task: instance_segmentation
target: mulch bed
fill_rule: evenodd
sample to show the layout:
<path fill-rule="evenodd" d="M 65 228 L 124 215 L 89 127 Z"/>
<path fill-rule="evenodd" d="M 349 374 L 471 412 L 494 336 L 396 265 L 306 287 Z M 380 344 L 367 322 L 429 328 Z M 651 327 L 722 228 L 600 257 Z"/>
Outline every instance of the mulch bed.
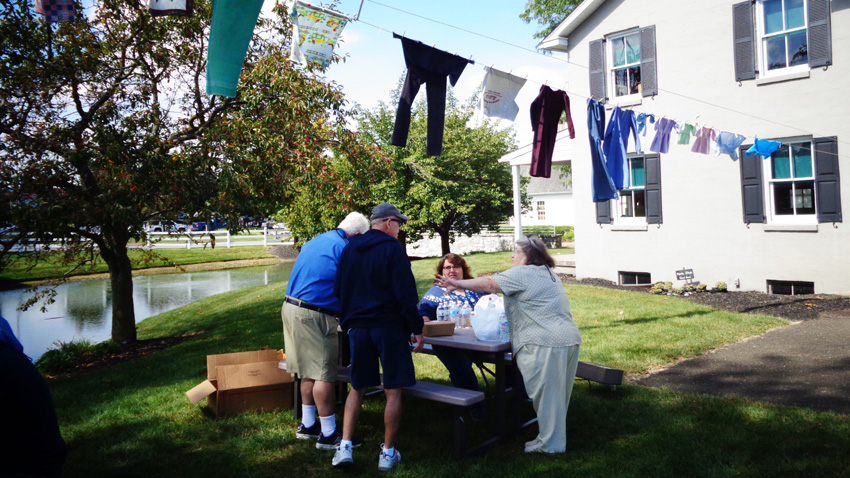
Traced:
<path fill-rule="evenodd" d="M 751 291 L 731 291 L 727 292 L 701 292 L 680 298 L 718 309 L 742 313 L 751 313 L 781 317 L 794 321 L 802 321 L 816 319 L 824 313 L 850 313 L 850 298 L 837 295 L 823 294 L 797 295 L 792 296 L 784 295 L 775 295 Z M 576 283 L 631 291 L 635 293 L 649 293 L 647 289 L 634 289 L 620 286 L 610 281 L 599 279 L 586 279 L 576 280 L 573 276 L 559 275 L 565 283 Z"/>

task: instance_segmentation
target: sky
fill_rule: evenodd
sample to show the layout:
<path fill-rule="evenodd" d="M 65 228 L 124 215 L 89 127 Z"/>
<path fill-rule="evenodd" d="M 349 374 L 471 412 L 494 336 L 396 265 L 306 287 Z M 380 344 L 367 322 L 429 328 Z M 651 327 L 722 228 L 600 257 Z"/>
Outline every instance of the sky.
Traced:
<path fill-rule="evenodd" d="M 537 30 L 537 24 L 525 24 L 518 16 L 524 10 L 525 0 L 406 0 L 364 0 L 359 21 L 348 22 L 335 52 L 347 58 L 344 63 L 331 64 L 326 73 L 327 78 L 340 84 L 347 99 L 369 109 L 376 107 L 381 100 L 390 104 L 390 94 L 406 70 L 400 41 L 392 37 L 393 32 L 472 60 L 476 63 L 466 67 L 454 89 L 455 96 L 463 102 L 479 89 L 484 77 L 484 65 L 528 79 L 516 100 L 520 110 L 515 122 L 500 120 L 498 126 L 502 129 L 515 124 L 517 146 L 529 144 L 532 138 L 529 107 L 544 82 L 554 89 L 566 89 L 566 57 L 561 54 L 545 55 L 534 51 L 539 41 L 532 36 Z M 335 9 L 352 17 L 356 16 L 361 4 L 360 0 L 340 0 Z M 270 11 L 277 0 L 265 0 L 263 11 Z M 416 99 L 426 96 L 423 86 Z"/>

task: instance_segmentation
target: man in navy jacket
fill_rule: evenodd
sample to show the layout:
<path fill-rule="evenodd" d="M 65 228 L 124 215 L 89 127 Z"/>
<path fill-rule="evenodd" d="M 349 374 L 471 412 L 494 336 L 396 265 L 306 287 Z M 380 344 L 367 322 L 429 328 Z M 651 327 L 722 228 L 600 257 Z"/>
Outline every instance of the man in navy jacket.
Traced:
<path fill-rule="evenodd" d="M 401 214 L 397 207 L 389 203 L 382 203 L 374 208 L 370 217 L 372 228 L 367 233 L 351 238 L 341 256 L 334 286 L 335 295 L 340 299 L 341 310 L 340 321 L 342 328 L 348 333 L 351 351 L 351 392 L 346 400 L 342 439 L 331 464 L 336 467 L 352 465 L 352 439 L 366 389 L 382 384 L 378 361 L 383 368 L 383 386 L 387 400 L 385 415 L 385 438 L 379 458 L 378 468 L 383 471 L 391 469 L 401 461 L 401 453 L 393 447 L 401 418 L 401 388 L 415 385 L 415 374 L 409 346 L 410 334 L 414 335 L 416 343 L 414 351 L 420 352 L 424 345 L 422 334 L 423 321 L 417 312 L 418 295 L 409 260 L 404 249 L 397 239 L 401 225 L 410 218 Z"/>

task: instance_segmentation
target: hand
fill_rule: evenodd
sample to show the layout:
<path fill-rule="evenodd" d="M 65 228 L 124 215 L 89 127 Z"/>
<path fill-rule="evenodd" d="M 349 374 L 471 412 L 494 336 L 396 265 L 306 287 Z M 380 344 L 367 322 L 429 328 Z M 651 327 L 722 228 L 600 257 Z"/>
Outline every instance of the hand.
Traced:
<path fill-rule="evenodd" d="M 459 289 L 456 281 L 446 276 L 439 274 L 435 275 L 434 285 L 444 288 L 449 292 L 451 292 Z"/>
<path fill-rule="evenodd" d="M 424 347 L 424 339 L 423 335 L 419 334 L 421 335 L 414 335 L 414 337 L 416 344 L 413 350 L 413 352 L 417 352 L 417 353 L 422 351 Z"/>

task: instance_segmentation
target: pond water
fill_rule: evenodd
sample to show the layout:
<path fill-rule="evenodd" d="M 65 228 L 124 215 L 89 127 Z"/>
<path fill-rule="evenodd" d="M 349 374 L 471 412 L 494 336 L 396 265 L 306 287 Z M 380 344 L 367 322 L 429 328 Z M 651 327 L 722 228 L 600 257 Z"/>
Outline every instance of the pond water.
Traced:
<path fill-rule="evenodd" d="M 0 291 L 0 314 L 7 319 L 16 335 L 23 345 L 25 354 L 36 360 L 48 349 L 56 347 L 56 343 L 84 339 L 94 343 L 110 339 L 112 311 L 111 288 L 108 278 L 67 283 L 58 287 L 55 302 L 42 314 L 40 303 L 24 311 L 16 310 L 29 296 L 23 289 Z M 286 281 L 291 273 L 293 262 L 283 262 L 272 266 L 268 266 L 197 272 L 151 275 L 134 277 L 134 302 L 136 322 L 212 295 L 251 286 Z"/>

